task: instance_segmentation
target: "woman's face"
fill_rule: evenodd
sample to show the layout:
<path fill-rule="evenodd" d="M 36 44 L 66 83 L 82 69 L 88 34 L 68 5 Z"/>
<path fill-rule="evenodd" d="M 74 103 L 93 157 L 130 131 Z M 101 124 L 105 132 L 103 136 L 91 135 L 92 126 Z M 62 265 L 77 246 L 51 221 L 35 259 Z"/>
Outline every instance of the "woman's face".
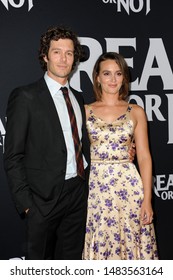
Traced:
<path fill-rule="evenodd" d="M 120 68 L 116 62 L 116 61 L 112 59 L 107 59 L 109 60 L 103 61 L 100 64 L 100 70 L 97 78 L 97 82 L 100 83 L 101 87 L 102 93 L 111 94 L 119 94 L 119 91 L 122 85 L 124 77 Z"/>

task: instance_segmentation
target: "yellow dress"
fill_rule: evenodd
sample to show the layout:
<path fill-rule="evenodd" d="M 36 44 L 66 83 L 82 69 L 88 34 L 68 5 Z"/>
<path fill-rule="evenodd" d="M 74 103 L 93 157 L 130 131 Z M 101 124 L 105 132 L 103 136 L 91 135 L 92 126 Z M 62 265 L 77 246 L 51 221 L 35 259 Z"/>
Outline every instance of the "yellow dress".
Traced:
<path fill-rule="evenodd" d="M 85 244 L 83 254 L 83 259 L 88 260 L 149 260 L 158 259 L 157 249 L 154 228 L 153 224 L 145 225 L 141 224 L 140 214 L 141 206 L 143 199 L 143 187 L 141 178 L 135 165 L 128 160 L 128 149 L 133 137 L 134 127 L 133 122 L 130 118 L 130 112 L 132 108 L 129 104 L 126 113 L 110 124 L 95 116 L 90 106 L 90 115 L 87 122 L 87 127 L 91 144 L 91 166 L 89 184 L 88 213 L 86 229 Z"/>

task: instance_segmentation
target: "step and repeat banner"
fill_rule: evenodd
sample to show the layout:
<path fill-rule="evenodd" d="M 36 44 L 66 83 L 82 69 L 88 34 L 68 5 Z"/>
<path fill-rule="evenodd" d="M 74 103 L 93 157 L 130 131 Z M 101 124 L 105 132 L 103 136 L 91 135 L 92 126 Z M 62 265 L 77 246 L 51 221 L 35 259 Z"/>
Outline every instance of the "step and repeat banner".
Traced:
<path fill-rule="evenodd" d="M 38 52 L 40 36 L 50 26 L 62 24 L 73 29 L 78 35 L 87 55 L 87 59 L 81 63 L 71 79 L 71 86 L 82 93 L 86 103 L 93 102 L 92 81 L 92 70 L 97 57 L 104 51 L 116 51 L 121 53 L 125 58 L 129 66 L 131 74 L 131 83 L 130 100 L 142 106 L 146 111 L 148 118 L 150 144 L 153 161 L 153 195 L 154 219 L 158 245 L 160 260 L 173 259 L 172 224 L 173 202 L 173 74 L 172 70 L 173 64 L 172 16 L 173 5 L 172 1 L 152 0 L 85 0 L 81 1 L 77 0 L 0 0 L 0 133 L 0 259 L 24 258 L 25 240 L 25 220 L 19 217 L 12 201 L 3 166 L 3 155 L 5 131 L 6 107 L 9 94 L 15 87 L 33 82 L 43 75 L 38 59 Z"/>

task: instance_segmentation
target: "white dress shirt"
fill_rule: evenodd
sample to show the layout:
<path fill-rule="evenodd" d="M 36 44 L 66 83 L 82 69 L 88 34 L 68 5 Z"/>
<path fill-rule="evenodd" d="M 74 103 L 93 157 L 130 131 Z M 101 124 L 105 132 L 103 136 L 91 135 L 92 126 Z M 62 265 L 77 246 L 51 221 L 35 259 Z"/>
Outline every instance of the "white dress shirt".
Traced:
<path fill-rule="evenodd" d="M 65 100 L 61 90 L 59 89 L 63 86 L 48 76 L 46 71 L 44 76 L 45 80 L 50 92 L 52 97 L 59 117 L 63 132 L 67 149 L 67 157 L 66 174 L 65 179 L 68 179 L 77 176 L 76 166 L 75 151 L 74 144 L 72 136 L 71 126 L 68 112 Z M 82 117 L 80 108 L 78 103 L 72 92 L 71 93 L 68 82 L 65 86 L 64 84 L 63 87 L 67 87 L 69 92 L 69 96 L 75 113 L 77 123 L 79 138 L 81 141 L 82 134 L 81 130 L 82 124 Z M 86 161 L 83 155 L 84 165 L 84 169 L 87 165 Z"/>

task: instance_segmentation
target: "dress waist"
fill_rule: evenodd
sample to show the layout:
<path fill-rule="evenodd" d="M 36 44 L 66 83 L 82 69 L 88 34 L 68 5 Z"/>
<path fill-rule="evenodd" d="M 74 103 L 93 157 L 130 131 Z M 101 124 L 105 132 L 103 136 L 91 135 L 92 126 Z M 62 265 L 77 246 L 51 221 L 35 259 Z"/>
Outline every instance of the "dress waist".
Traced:
<path fill-rule="evenodd" d="M 129 159 L 124 159 L 118 160 L 114 159 L 116 160 L 102 159 L 91 159 L 91 163 L 95 163 L 108 164 L 115 164 L 126 163 L 130 163 Z"/>

